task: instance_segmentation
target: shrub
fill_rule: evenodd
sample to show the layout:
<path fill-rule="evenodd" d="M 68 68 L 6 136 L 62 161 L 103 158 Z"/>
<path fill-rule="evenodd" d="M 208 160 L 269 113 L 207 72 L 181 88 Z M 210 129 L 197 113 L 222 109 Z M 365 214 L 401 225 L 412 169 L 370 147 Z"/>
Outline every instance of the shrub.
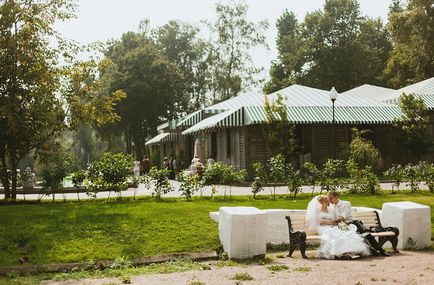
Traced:
<path fill-rule="evenodd" d="M 41 172 L 42 180 L 43 180 L 42 185 L 42 189 L 45 195 L 53 194 L 63 188 L 63 180 L 68 174 L 71 167 L 71 157 L 64 155 L 58 155 L 60 156 L 55 156 L 45 161 L 44 165 Z M 54 194 L 53 199 L 54 201 Z"/>
<path fill-rule="evenodd" d="M 324 190 L 328 191 L 333 190 L 337 190 L 338 186 L 338 177 L 342 178 L 344 177 L 346 173 L 346 169 L 344 161 L 340 160 L 338 160 L 328 159 L 324 165 L 321 178 L 320 177 L 321 192 Z"/>
<path fill-rule="evenodd" d="M 419 165 L 420 179 L 427 185 L 430 192 L 434 192 L 434 165 L 426 162 L 420 162 Z"/>
<path fill-rule="evenodd" d="M 182 193 L 180 194 L 184 196 L 189 200 L 190 200 L 193 194 L 201 188 L 203 187 L 203 181 L 199 175 L 187 176 L 182 172 L 180 172 L 178 176 L 178 181 L 180 182 L 179 187 L 179 191 Z"/>
<path fill-rule="evenodd" d="M 287 167 L 288 174 L 287 183 L 288 188 L 289 192 L 294 194 L 294 197 L 296 197 L 297 193 L 301 192 L 301 189 L 303 185 L 303 182 L 301 177 L 300 170 L 295 170 L 290 163 Z"/>
<path fill-rule="evenodd" d="M 305 162 L 301 170 L 301 177 L 303 181 L 303 183 L 309 184 L 312 190 L 312 195 L 313 195 L 315 188 L 319 181 L 321 177 L 321 173 L 316 166 L 316 165 L 310 162 Z"/>
<path fill-rule="evenodd" d="M 285 158 L 282 153 L 277 155 L 269 159 L 270 170 L 269 171 L 269 182 L 273 182 L 273 198 L 275 199 L 276 184 L 279 183 L 285 183 L 286 181 L 286 165 Z"/>
<path fill-rule="evenodd" d="M 169 181 L 168 177 L 170 173 L 170 170 L 164 169 L 158 169 L 156 166 L 152 167 L 149 173 L 149 176 L 152 182 L 151 182 L 154 186 L 153 190 L 153 194 L 156 200 L 160 200 L 161 199 L 161 195 L 164 194 L 168 193 L 174 190 Z"/>
<path fill-rule="evenodd" d="M 410 186 L 411 192 L 415 192 L 419 190 L 420 174 L 420 170 L 418 166 L 410 163 L 404 167 L 404 174 L 405 176 L 408 180 L 407 186 Z"/>
<path fill-rule="evenodd" d="M 371 141 L 363 137 L 371 131 L 367 130 L 362 130 L 360 131 L 356 128 L 352 128 L 352 140 L 349 147 L 349 159 L 353 160 L 357 163 L 360 168 L 364 168 L 366 166 L 370 166 L 374 169 L 378 169 L 381 164 L 381 155 L 377 148 L 373 145 Z"/>
<path fill-rule="evenodd" d="M 399 187 L 403 179 L 405 173 L 403 168 L 401 165 L 397 164 L 398 165 L 392 165 L 392 167 L 391 167 L 383 173 L 385 176 L 394 181 L 392 185 L 392 193 L 394 193 L 395 187 L 399 192 Z"/>
<path fill-rule="evenodd" d="M 255 163 L 254 163 L 252 167 L 253 167 L 254 176 L 253 181 L 251 184 L 252 192 L 254 195 L 254 199 L 256 198 L 256 194 L 263 190 L 266 183 L 267 183 L 268 177 L 266 170 L 264 166 L 261 162 L 257 162 Z"/>
<path fill-rule="evenodd" d="M 89 166 L 88 171 L 89 179 L 91 183 L 89 187 L 94 193 L 101 191 L 111 191 L 120 192 L 120 191 L 128 188 L 127 179 L 131 172 L 131 168 L 133 163 L 133 159 L 132 156 L 121 153 L 114 154 L 110 152 L 105 152 L 102 156 L 98 161 L 94 162 Z"/>
<path fill-rule="evenodd" d="M 377 177 L 370 166 L 366 166 L 360 169 L 358 165 L 354 160 L 351 159 L 347 161 L 347 171 L 349 175 L 350 179 L 350 185 L 349 187 L 350 193 L 373 194 L 377 194 L 381 191 L 379 181 Z"/>
<path fill-rule="evenodd" d="M 87 177 L 88 176 L 87 171 L 83 170 L 82 170 L 75 172 L 71 174 L 72 180 L 73 185 L 78 188 L 82 186 L 84 181 Z"/>

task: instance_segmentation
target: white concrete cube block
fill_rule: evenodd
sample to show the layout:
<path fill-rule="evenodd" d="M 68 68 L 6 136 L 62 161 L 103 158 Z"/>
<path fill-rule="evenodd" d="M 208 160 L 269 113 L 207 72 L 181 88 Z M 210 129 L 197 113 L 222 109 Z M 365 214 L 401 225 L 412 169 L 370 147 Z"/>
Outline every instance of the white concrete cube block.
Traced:
<path fill-rule="evenodd" d="M 228 253 L 229 258 L 234 258 L 238 259 L 249 258 L 259 255 L 265 255 L 266 251 L 266 234 L 267 216 L 266 212 L 253 207 L 221 207 L 219 210 L 219 235 L 224 251 Z"/>
<path fill-rule="evenodd" d="M 383 204 L 382 225 L 387 226 L 392 225 L 398 227 L 400 232 L 398 242 L 398 248 L 401 249 L 410 247 L 423 248 L 427 247 L 431 245 L 431 222 L 430 207 L 416 203 L 407 201 L 405 202 L 392 202 Z"/>
<path fill-rule="evenodd" d="M 299 210 L 277 209 L 268 209 L 264 210 L 267 214 L 267 227 L 266 231 L 267 235 L 266 241 L 267 243 L 276 244 L 289 243 L 289 238 L 288 223 L 284 216 L 291 215 L 305 215 L 306 210 Z"/>
<path fill-rule="evenodd" d="M 219 212 L 209 212 L 209 215 L 211 219 L 218 223 L 219 221 Z"/>

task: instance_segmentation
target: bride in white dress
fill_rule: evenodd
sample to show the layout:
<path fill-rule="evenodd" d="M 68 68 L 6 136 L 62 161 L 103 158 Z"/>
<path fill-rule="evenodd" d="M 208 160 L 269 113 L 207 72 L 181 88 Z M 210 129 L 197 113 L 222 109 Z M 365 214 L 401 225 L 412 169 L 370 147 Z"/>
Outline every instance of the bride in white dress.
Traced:
<path fill-rule="evenodd" d="M 332 259 L 347 256 L 366 256 L 370 255 L 369 246 L 365 243 L 363 239 L 356 231 L 357 229 L 355 225 L 349 224 L 350 225 L 342 224 L 341 228 L 336 225 L 334 214 L 328 210 L 330 204 L 327 196 L 320 195 L 313 198 L 311 202 L 309 203 L 306 214 L 306 226 L 311 230 L 318 232 L 321 236 L 321 242 L 320 246 L 317 250 L 317 257 L 321 258 Z"/>

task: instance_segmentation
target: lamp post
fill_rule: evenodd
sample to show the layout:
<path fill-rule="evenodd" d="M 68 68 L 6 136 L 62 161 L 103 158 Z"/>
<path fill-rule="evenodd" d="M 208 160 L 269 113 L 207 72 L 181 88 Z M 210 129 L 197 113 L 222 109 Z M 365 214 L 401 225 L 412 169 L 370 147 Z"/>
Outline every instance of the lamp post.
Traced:
<path fill-rule="evenodd" d="M 333 155 L 333 160 L 337 159 L 336 158 L 335 138 L 335 100 L 337 99 L 338 93 L 334 87 L 333 86 L 329 93 L 329 96 L 332 102 L 332 137 Z"/>

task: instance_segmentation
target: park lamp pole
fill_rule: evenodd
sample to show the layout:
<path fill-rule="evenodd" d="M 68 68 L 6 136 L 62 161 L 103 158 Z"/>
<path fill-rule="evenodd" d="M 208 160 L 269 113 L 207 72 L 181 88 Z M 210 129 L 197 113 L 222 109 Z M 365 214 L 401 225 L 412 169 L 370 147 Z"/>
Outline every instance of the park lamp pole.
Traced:
<path fill-rule="evenodd" d="M 332 102 L 332 137 L 333 155 L 333 160 L 337 159 L 336 158 L 335 138 L 335 100 L 337 99 L 338 93 L 335 88 L 333 86 L 329 93 L 329 96 Z"/>

